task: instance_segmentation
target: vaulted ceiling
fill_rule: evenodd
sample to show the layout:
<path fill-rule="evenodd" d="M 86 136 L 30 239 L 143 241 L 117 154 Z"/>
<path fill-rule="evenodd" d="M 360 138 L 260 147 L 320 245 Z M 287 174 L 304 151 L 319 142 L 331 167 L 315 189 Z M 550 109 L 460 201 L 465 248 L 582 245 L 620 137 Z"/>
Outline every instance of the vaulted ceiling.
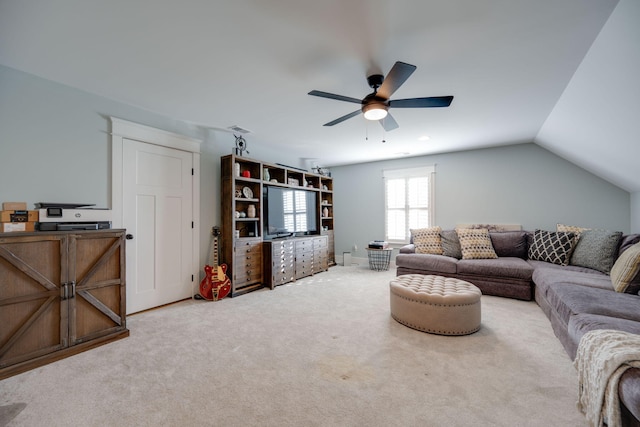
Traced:
<path fill-rule="evenodd" d="M 234 124 L 252 131 L 246 137 L 250 143 L 285 151 L 326 166 L 535 141 L 616 6 L 617 0 L 260 0 L 158 2 L 154 0 L 30 0 L 0 3 L 0 64 L 176 119 L 221 131 Z M 417 69 L 392 98 L 455 95 L 450 108 L 398 109 L 391 111 L 400 128 L 387 132 L 361 115 L 329 128 L 323 124 L 357 109 L 358 105 L 306 95 L 313 89 L 360 98 L 371 92 L 365 77 L 375 68 L 386 74 L 397 60 L 416 65 Z M 610 174 L 575 154 L 577 147 L 564 148 L 563 125 L 551 123 L 538 143 L 598 173 L 630 191 L 640 191 L 640 178 L 634 187 L 635 177 Z"/>

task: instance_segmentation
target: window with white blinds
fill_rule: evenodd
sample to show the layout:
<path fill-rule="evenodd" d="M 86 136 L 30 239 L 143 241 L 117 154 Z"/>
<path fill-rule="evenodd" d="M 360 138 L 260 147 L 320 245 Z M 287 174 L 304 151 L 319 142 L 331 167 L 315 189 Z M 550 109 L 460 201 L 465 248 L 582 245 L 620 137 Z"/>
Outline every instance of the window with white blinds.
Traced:
<path fill-rule="evenodd" d="M 307 230 L 307 219 L 308 215 L 306 205 L 307 192 L 295 190 L 283 191 L 284 229 L 297 232 Z"/>
<path fill-rule="evenodd" d="M 426 166 L 415 168 L 384 170 L 383 175 L 385 186 L 385 240 L 391 243 L 409 243 L 410 229 L 428 227 L 433 223 L 434 213 L 434 188 L 435 166 Z"/>

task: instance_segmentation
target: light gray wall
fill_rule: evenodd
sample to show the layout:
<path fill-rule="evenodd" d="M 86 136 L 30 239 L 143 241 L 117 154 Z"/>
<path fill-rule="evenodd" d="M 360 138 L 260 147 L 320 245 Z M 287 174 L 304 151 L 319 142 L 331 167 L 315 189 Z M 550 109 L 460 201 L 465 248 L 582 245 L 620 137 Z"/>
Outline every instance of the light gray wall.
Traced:
<path fill-rule="evenodd" d="M 631 193 L 631 207 L 630 211 L 631 219 L 631 223 L 630 228 L 632 233 L 640 233 L 640 192 Z"/>
<path fill-rule="evenodd" d="M 110 164 L 111 154 L 108 116 L 113 116 L 201 139 L 203 135 L 201 131 L 184 123 L 138 109 L 5 67 L 0 66 L 0 181 L 2 185 L 2 200 L 26 201 L 31 209 L 34 202 L 80 202 L 93 203 L 100 207 L 107 207 L 110 202 Z"/>
<path fill-rule="evenodd" d="M 449 229 L 460 223 L 497 223 L 520 224 L 526 229 L 532 230 L 536 228 L 554 230 L 557 223 L 618 230 L 628 233 L 630 229 L 630 194 L 538 146 L 532 143 L 510 146 L 330 168 L 334 179 L 334 200 L 336 253 L 339 257 L 344 252 L 352 252 L 354 257 L 367 257 L 364 248 L 369 241 L 384 238 L 384 192 L 381 170 L 422 165 L 436 165 L 436 195 L 435 224 Z M 355 244 L 359 248 L 357 252 L 352 251 Z"/>
<path fill-rule="evenodd" d="M 36 202 L 92 203 L 100 207 L 111 207 L 111 139 L 109 133 L 109 115 L 202 140 L 200 169 L 201 187 L 201 209 L 200 264 L 204 263 L 208 255 L 211 227 L 220 224 L 220 157 L 233 152 L 236 140 L 231 133 L 209 130 L 46 80 L 0 65 L 0 201 L 25 201 L 31 209 Z M 274 151 L 253 142 L 252 134 L 246 137 L 251 156 L 265 161 L 285 163 L 300 168 L 305 160 L 287 157 L 285 153 Z"/>

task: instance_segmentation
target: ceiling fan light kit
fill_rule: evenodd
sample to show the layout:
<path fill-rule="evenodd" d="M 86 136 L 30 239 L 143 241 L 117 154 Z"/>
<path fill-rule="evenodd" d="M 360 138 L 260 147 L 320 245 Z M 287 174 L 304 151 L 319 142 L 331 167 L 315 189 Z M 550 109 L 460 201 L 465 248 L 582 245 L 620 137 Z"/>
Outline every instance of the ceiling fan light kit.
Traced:
<path fill-rule="evenodd" d="M 394 65 L 385 78 L 382 74 L 375 74 L 368 77 L 367 82 L 374 91 L 361 100 L 354 98 L 321 91 L 313 90 L 308 93 L 310 95 L 342 101 L 361 104 L 361 110 L 352 112 L 330 122 L 324 124 L 324 126 L 332 126 L 363 113 L 365 118 L 373 121 L 378 120 L 387 132 L 398 127 L 397 123 L 388 112 L 388 108 L 425 108 L 448 107 L 453 100 L 453 96 L 430 97 L 390 100 L 391 95 L 401 86 L 416 69 L 416 66 L 398 61 Z"/>
<path fill-rule="evenodd" d="M 380 103 L 371 103 L 363 105 L 362 109 L 365 119 L 371 120 L 373 121 L 382 119 L 386 117 L 388 113 L 387 109 L 389 108 L 385 105 Z"/>

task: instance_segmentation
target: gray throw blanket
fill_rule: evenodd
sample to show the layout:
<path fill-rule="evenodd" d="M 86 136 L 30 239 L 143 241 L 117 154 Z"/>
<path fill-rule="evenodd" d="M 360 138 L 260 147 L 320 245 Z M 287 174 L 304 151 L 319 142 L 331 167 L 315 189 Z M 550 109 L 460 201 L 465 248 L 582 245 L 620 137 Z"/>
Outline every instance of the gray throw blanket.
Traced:
<path fill-rule="evenodd" d="M 640 335 L 614 330 L 594 330 L 585 334 L 580 341 L 574 365 L 578 372 L 578 399 L 577 406 L 585 415 L 590 425 L 600 427 L 606 423 L 609 427 L 617 427 L 621 425 L 620 405 L 618 393 L 618 387 L 619 379 L 626 370 L 632 367 L 640 367 Z"/>

